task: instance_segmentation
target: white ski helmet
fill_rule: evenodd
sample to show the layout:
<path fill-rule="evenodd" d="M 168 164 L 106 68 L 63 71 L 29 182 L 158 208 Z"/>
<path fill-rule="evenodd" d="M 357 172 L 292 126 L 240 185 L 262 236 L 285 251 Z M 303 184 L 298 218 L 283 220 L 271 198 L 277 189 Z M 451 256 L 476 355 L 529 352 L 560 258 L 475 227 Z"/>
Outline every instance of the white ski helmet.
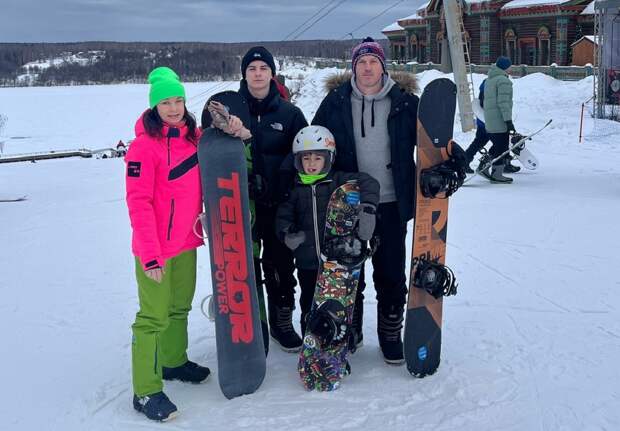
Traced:
<path fill-rule="evenodd" d="M 334 136 L 328 129 L 322 126 L 315 125 L 311 125 L 303 128 L 297 133 L 294 139 L 292 151 L 295 157 L 295 167 L 299 172 L 303 172 L 301 158 L 303 153 L 308 152 L 322 153 L 325 157 L 325 166 L 322 173 L 326 173 L 330 170 L 335 158 L 336 148 Z"/>

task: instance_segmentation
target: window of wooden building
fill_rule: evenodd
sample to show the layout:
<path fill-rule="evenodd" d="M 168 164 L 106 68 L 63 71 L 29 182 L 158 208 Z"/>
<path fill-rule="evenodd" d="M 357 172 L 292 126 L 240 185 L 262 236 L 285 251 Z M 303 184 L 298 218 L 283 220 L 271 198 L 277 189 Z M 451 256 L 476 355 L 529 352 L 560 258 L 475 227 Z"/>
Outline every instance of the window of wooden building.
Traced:
<path fill-rule="evenodd" d="M 418 58 L 419 49 L 418 48 L 418 39 L 416 34 L 412 34 L 410 38 L 410 54 L 411 60 L 420 61 Z"/>
<path fill-rule="evenodd" d="M 504 35 L 505 45 L 505 52 L 506 56 L 510 59 L 513 64 L 518 64 L 517 41 L 516 32 L 512 29 L 507 29 Z"/>
<path fill-rule="evenodd" d="M 538 31 L 537 35 L 538 43 L 538 65 L 551 65 L 551 36 L 549 30 L 546 26 L 542 26 Z"/>

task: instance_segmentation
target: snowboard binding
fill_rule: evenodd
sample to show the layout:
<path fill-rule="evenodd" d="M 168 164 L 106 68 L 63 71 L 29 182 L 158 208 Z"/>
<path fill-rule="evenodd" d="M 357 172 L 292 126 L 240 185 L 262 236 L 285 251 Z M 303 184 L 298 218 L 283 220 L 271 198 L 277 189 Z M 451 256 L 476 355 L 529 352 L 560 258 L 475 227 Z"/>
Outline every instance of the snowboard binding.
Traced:
<path fill-rule="evenodd" d="M 465 171 L 455 166 L 455 162 L 447 161 L 442 163 L 421 171 L 420 176 L 420 183 L 422 195 L 427 198 L 435 198 L 439 197 L 443 199 L 447 198 L 453 194 L 463 183 L 466 177 Z M 437 196 L 441 194 L 444 196 Z"/>
<path fill-rule="evenodd" d="M 420 259 L 417 263 L 413 281 L 415 286 L 424 290 L 438 300 L 442 296 L 456 295 L 458 286 L 453 271 L 448 267 L 438 262 L 432 261 L 425 259 Z"/>
<path fill-rule="evenodd" d="M 445 199 L 452 195 L 463 183 L 466 178 L 466 170 L 469 166 L 468 159 L 463 149 L 455 142 L 450 139 L 449 146 L 449 158 L 443 162 L 434 166 L 424 169 L 420 173 L 420 186 L 423 196 L 427 198 L 440 198 Z M 437 195 L 444 194 L 441 196 Z"/>
<path fill-rule="evenodd" d="M 517 156 L 519 156 L 521 152 L 521 150 L 525 148 L 525 141 L 527 137 L 523 135 L 516 133 L 511 136 L 510 141 L 511 145 L 513 145 L 518 144 L 521 140 L 521 144 L 517 145 L 510 150 Z"/>
<path fill-rule="evenodd" d="M 307 330 L 316 336 L 322 346 L 330 345 L 333 342 L 338 342 L 344 340 L 347 335 L 346 312 L 345 307 L 338 300 L 326 300 L 314 310 L 310 312 L 307 318 Z"/>

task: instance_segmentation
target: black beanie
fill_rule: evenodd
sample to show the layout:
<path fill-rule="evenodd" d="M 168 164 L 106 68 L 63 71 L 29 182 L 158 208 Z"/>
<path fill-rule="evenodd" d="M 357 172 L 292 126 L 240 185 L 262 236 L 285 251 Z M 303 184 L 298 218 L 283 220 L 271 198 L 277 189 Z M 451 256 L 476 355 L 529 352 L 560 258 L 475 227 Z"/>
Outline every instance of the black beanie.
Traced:
<path fill-rule="evenodd" d="M 272 72 L 272 76 L 276 76 L 276 68 L 273 56 L 265 47 L 260 46 L 256 46 L 249 49 L 242 59 L 241 66 L 241 73 L 244 80 L 246 75 L 246 70 L 252 61 L 260 60 L 266 63 L 270 68 Z"/>

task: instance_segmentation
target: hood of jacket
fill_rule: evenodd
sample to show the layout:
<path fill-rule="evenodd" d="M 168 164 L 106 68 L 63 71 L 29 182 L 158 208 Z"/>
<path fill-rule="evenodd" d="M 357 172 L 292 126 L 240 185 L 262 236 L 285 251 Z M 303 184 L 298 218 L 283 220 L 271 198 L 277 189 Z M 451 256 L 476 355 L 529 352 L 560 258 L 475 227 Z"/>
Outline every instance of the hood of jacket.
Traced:
<path fill-rule="evenodd" d="M 406 92 L 414 95 L 419 89 L 416 77 L 414 73 L 397 71 L 386 75 L 397 84 L 401 88 Z M 325 80 L 325 89 L 329 92 L 344 83 L 352 80 L 352 73 L 349 71 L 342 73 L 336 73 L 328 76 Z"/>
<path fill-rule="evenodd" d="M 490 78 L 494 78 L 500 76 L 508 76 L 508 74 L 505 70 L 501 69 L 495 65 L 492 65 L 489 70 L 487 77 L 490 79 Z"/>
<path fill-rule="evenodd" d="M 383 85 L 381 89 L 378 93 L 370 95 L 365 95 L 360 91 L 354 78 L 352 76 L 350 80 L 352 88 L 352 96 L 360 100 L 364 98 L 367 100 L 377 101 L 383 99 L 388 96 L 389 93 L 395 83 L 395 81 L 387 75 L 384 75 L 384 81 Z"/>

